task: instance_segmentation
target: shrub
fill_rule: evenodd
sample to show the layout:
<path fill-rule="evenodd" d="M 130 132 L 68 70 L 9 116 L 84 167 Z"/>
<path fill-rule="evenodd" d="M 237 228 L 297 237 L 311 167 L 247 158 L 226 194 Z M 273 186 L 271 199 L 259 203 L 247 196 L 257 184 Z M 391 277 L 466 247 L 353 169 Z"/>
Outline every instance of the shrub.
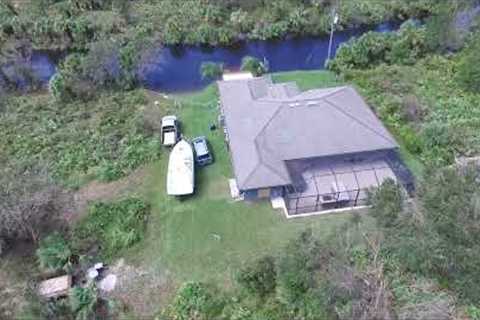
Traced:
<path fill-rule="evenodd" d="M 56 232 L 41 240 L 40 245 L 36 252 L 37 257 L 40 264 L 41 268 L 48 270 L 58 271 L 59 270 L 65 268 L 72 254 L 69 245 L 62 235 Z"/>
<path fill-rule="evenodd" d="M 311 230 L 307 230 L 302 233 L 299 238 L 292 241 L 288 244 L 278 262 L 278 282 L 281 288 L 282 295 L 289 304 L 296 305 L 301 302 L 303 298 L 308 291 L 316 286 L 315 277 L 315 271 L 319 269 L 322 263 L 321 259 L 323 254 L 322 249 L 318 241 L 314 239 Z"/>
<path fill-rule="evenodd" d="M 467 313 L 469 317 L 473 320 L 480 320 L 480 307 L 472 305 L 467 308 Z"/>
<path fill-rule="evenodd" d="M 223 73 L 223 63 L 208 62 L 204 62 L 201 64 L 200 71 L 201 75 L 203 79 L 217 79 L 221 77 Z"/>
<path fill-rule="evenodd" d="M 85 101 L 93 98 L 102 90 L 108 89 L 129 90 L 133 89 L 137 81 L 135 70 L 140 56 L 140 51 L 144 50 L 146 42 L 142 37 L 127 45 L 123 46 L 113 40 L 92 42 L 88 46 L 88 51 L 84 54 L 76 53 L 68 55 L 67 57 L 60 65 L 57 73 L 50 82 L 50 90 L 54 97 L 63 101 L 67 101 L 76 99 L 80 99 Z"/>
<path fill-rule="evenodd" d="M 385 60 L 394 64 L 401 64 L 410 65 L 415 63 L 417 59 L 423 57 L 427 52 L 425 36 L 426 32 L 424 27 L 418 27 L 413 21 L 408 21 L 403 23 L 400 29 L 392 39 L 392 43 L 390 44 L 390 48 L 386 53 Z"/>
<path fill-rule="evenodd" d="M 336 54 L 334 59 L 329 61 L 328 66 L 329 69 L 337 73 L 341 73 L 348 69 L 361 68 L 366 68 L 385 60 L 386 53 L 389 49 L 389 45 L 391 34 L 387 34 L 372 32 L 368 32 L 357 39 L 353 39 L 341 45 Z"/>
<path fill-rule="evenodd" d="M 92 284 L 85 287 L 74 287 L 71 291 L 69 295 L 69 301 L 72 311 L 75 315 L 77 320 L 87 320 L 92 318 L 95 313 L 95 309 L 98 302 L 97 290 L 95 286 Z"/>
<path fill-rule="evenodd" d="M 195 319 L 198 320 L 204 320 L 213 319 L 221 312 L 223 305 L 215 295 L 211 288 L 202 283 L 194 282 L 187 282 L 180 288 L 171 306 L 167 310 L 168 319 L 185 320 Z"/>
<path fill-rule="evenodd" d="M 267 256 L 258 260 L 253 263 L 242 268 L 237 276 L 237 282 L 251 294 L 257 295 L 263 297 L 274 292 L 276 285 L 276 269 L 273 257 Z"/>
<path fill-rule="evenodd" d="M 268 66 L 267 62 L 262 62 L 258 59 L 254 57 L 248 56 L 247 56 L 242 59 L 241 70 L 250 72 L 255 76 L 260 76 L 267 72 L 268 72 Z"/>
<path fill-rule="evenodd" d="M 403 203 L 404 199 L 401 187 L 392 179 L 388 179 L 383 182 L 381 186 L 369 193 L 369 202 L 371 206 L 369 213 L 376 218 L 379 224 L 385 227 L 390 227 L 394 225 L 403 209 Z"/>
<path fill-rule="evenodd" d="M 480 92 L 480 54 L 479 56 L 480 48 L 480 36 L 476 36 L 472 41 L 470 45 L 466 50 L 464 54 L 462 55 L 458 65 L 457 80 L 460 84 L 465 90 L 470 91 L 476 93 Z"/>
<path fill-rule="evenodd" d="M 240 33 L 245 33 L 252 29 L 254 24 L 254 20 L 251 18 L 249 13 L 240 8 L 236 10 L 231 12 L 230 17 L 230 22 L 233 26 L 234 30 Z"/>
<path fill-rule="evenodd" d="M 419 154 L 422 152 L 423 148 L 423 141 L 415 131 L 414 129 L 407 125 L 403 125 L 399 130 L 399 135 L 405 146 L 410 153 L 415 154 Z"/>
<path fill-rule="evenodd" d="M 334 59 L 329 62 L 328 67 L 329 69 L 338 73 L 342 73 L 349 69 L 359 69 L 368 68 L 381 63 L 404 64 L 411 64 L 415 63 L 417 59 L 423 57 L 427 52 L 425 41 L 425 29 L 422 27 L 417 27 L 415 23 L 411 21 L 404 22 L 399 31 L 386 33 L 373 32 L 369 32 L 357 38 L 351 39 L 346 43 L 341 45 Z"/>
<path fill-rule="evenodd" d="M 75 245 L 80 248 L 100 242 L 103 256 L 108 258 L 113 256 L 123 249 L 130 247 L 142 239 L 146 221 L 149 213 L 149 206 L 142 200 L 135 198 L 130 198 L 112 203 L 105 203 L 101 202 L 93 204 L 90 208 L 88 216 L 75 228 L 74 235 Z"/>

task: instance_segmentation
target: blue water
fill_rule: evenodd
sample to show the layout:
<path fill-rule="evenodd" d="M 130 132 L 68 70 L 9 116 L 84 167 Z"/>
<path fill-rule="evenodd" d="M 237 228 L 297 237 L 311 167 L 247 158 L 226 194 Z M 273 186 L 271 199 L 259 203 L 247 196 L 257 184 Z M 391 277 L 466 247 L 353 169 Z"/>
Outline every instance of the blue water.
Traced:
<path fill-rule="evenodd" d="M 327 57 L 329 36 L 318 38 L 310 37 L 294 38 L 272 41 L 249 41 L 233 47 L 227 48 L 222 47 L 206 48 L 195 46 L 188 46 L 177 48 L 165 48 L 146 61 L 140 66 L 137 73 L 142 84 L 149 89 L 167 92 L 179 92 L 200 89 L 212 81 L 202 80 L 199 70 L 203 61 L 223 62 L 225 69 L 234 71 L 239 69 L 242 58 L 248 55 L 268 61 L 270 72 L 298 70 L 304 70 L 323 69 Z M 56 71 L 57 55 L 53 57 L 44 51 L 35 51 L 32 56 L 31 65 L 37 77 L 46 83 Z M 340 44 L 371 30 L 382 32 L 396 30 L 400 24 L 388 22 L 378 25 L 374 28 L 361 28 L 344 31 L 338 31 L 334 33 L 332 52 L 332 58 Z"/>

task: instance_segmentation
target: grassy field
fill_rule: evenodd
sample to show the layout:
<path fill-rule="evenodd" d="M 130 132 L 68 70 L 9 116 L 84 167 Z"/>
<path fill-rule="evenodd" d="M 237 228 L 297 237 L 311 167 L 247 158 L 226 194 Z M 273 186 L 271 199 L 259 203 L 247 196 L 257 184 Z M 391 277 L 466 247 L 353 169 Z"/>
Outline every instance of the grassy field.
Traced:
<path fill-rule="evenodd" d="M 165 188 L 167 161 L 167 157 L 162 155 L 162 159 L 153 166 L 147 183 L 146 192 L 153 205 L 153 212 L 144 242 L 129 253 L 128 258 L 132 261 L 145 267 L 168 268 L 173 274 L 177 281 L 198 280 L 221 282 L 228 288 L 232 279 L 232 275 L 242 262 L 266 254 L 274 254 L 290 239 L 303 230 L 310 227 L 318 237 L 326 237 L 350 218 L 348 214 L 287 221 L 281 212 L 274 211 L 268 202 L 250 203 L 232 201 L 228 189 L 228 179 L 232 177 L 229 155 L 226 149 L 222 129 L 210 131 L 209 125 L 216 122 L 217 112 L 217 95 L 215 86 L 211 86 L 199 93 L 175 97 L 178 110 L 173 110 L 180 118 L 184 134 L 189 138 L 199 135 L 206 135 L 214 152 L 215 164 L 197 171 L 196 194 L 188 199 L 179 200 L 167 196 Z M 325 72 L 308 72 L 304 73 L 289 73 L 274 75 L 276 81 L 298 80 L 302 89 L 317 87 L 335 83 L 334 76 Z"/>

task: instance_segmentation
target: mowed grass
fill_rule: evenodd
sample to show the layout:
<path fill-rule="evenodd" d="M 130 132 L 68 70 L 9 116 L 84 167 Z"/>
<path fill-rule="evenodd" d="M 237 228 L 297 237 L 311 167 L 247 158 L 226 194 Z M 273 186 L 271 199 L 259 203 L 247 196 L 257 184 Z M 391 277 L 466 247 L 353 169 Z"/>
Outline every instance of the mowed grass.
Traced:
<path fill-rule="evenodd" d="M 189 280 L 212 281 L 229 286 L 235 272 L 243 262 L 268 254 L 276 254 L 291 239 L 307 228 L 311 228 L 318 237 L 327 237 L 350 218 L 350 214 L 343 214 L 291 220 L 287 220 L 282 213 L 272 209 L 268 201 L 253 203 L 232 201 L 229 192 L 228 179 L 233 177 L 229 156 L 225 143 L 222 128 L 210 131 L 210 125 L 216 123 L 218 114 L 216 87 L 213 85 L 198 93 L 174 97 L 175 110 L 170 110 L 178 115 L 182 125 L 182 131 L 188 139 L 202 134 L 207 137 L 214 155 L 215 163 L 207 167 L 198 169 L 196 173 L 196 195 L 180 200 L 166 195 L 167 153 L 162 153 L 162 159 L 152 167 L 145 193 L 152 203 L 152 215 L 149 221 L 145 240 L 128 253 L 127 258 L 133 262 L 149 269 L 168 269 L 178 283 Z M 303 88 L 314 87 L 331 76 L 323 72 L 308 72 L 308 80 L 302 83 Z M 289 73 L 275 76 L 276 81 L 283 76 L 293 80 L 302 80 L 301 74 Z"/>
<path fill-rule="evenodd" d="M 322 70 L 320 71 L 299 71 L 285 72 L 277 73 L 272 75 L 272 79 L 276 82 L 287 82 L 294 81 L 297 85 L 302 91 L 317 88 L 337 86 L 343 84 L 342 80 L 337 79 L 337 77 L 334 73 L 327 71 Z"/>

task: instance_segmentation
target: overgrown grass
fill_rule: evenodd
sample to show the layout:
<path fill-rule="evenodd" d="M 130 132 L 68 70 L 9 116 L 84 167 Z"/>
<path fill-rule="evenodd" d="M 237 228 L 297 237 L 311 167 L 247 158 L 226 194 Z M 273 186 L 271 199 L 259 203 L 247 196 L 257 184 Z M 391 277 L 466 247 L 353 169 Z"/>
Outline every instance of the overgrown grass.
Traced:
<path fill-rule="evenodd" d="M 78 252 L 83 252 L 91 246 L 96 244 L 100 245 L 101 255 L 107 259 L 118 255 L 121 250 L 128 248 L 140 241 L 143 237 L 145 227 L 150 211 L 149 206 L 144 201 L 137 198 L 129 198 L 112 203 L 97 202 L 90 207 L 89 214 L 73 229 L 73 244 Z"/>
<path fill-rule="evenodd" d="M 345 76 L 347 81 L 355 83 L 365 97 L 403 146 L 402 151 L 414 172 L 421 172 L 423 164 L 439 166 L 453 163 L 455 157 L 473 156 L 480 152 L 480 137 L 479 133 L 480 123 L 480 110 L 478 106 L 480 94 L 465 92 L 455 80 L 457 60 L 456 56 L 448 58 L 437 56 L 432 56 L 418 62 L 414 66 L 384 65 L 372 69 L 348 71 Z"/>
<path fill-rule="evenodd" d="M 147 101 L 141 90 L 124 93 L 105 93 L 96 100 L 86 103 L 79 101 L 66 104 L 56 103 L 49 95 L 36 95 L 13 97 L 9 100 L 5 111 L 0 114 L 0 148 L 6 160 L 5 167 L 37 164 L 42 163 L 49 168 L 50 173 L 58 180 L 70 186 L 76 186 L 91 178 L 107 181 L 114 180 L 129 173 L 141 165 L 158 159 L 160 152 L 159 132 L 149 127 L 148 122 L 152 115 L 160 121 L 160 116 L 153 105 L 147 105 Z M 144 116 L 148 110 L 148 117 Z"/>

